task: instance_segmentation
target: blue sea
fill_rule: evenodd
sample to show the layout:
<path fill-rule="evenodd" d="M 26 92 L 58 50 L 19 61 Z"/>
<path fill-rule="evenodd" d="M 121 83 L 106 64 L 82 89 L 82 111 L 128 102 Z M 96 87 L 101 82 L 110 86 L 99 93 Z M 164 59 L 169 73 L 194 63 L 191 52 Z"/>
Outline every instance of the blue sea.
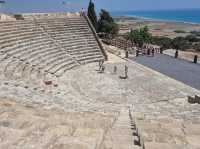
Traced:
<path fill-rule="evenodd" d="M 67 11 L 69 12 L 80 11 L 82 7 L 86 9 L 88 5 L 89 4 L 84 1 L 77 0 L 73 0 L 73 3 L 69 1 L 65 0 L 15 0 L 6 0 L 6 3 L 2 6 L 1 4 L 0 7 L 0 12 L 15 13 L 21 13 L 42 12 L 63 12 Z M 114 16 L 124 16 L 141 17 L 147 19 L 159 20 L 170 21 L 196 23 L 200 23 L 200 8 L 198 9 L 192 9 L 172 10 L 161 10 L 141 11 L 125 11 L 112 12 L 110 13 Z"/>
<path fill-rule="evenodd" d="M 110 13 L 114 16 L 121 16 L 136 17 L 146 19 L 157 20 L 166 21 L 179 22 L 200 24 L 200 9 L 183 9 L 181 10 L 159 10 L 141 11 L 122 11 L 112 12 Z"/>

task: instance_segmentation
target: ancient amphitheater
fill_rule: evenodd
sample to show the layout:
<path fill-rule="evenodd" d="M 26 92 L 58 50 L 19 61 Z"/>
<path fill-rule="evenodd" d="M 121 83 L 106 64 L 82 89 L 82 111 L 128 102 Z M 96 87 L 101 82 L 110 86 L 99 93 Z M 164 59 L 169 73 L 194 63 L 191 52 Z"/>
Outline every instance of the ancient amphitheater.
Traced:
<path fill-rule="evenodd" d="M 106 54 L 102 45 L 87 18 L 76 14 L 65 13 L 61 14 L 23 14 L 24 20 L 5 20 L 0 22 L 0 115 L 0 149 L 161 149 L 200 149 L 200 108 L 199 104 L 192 104 L 188 103 L 187 96 L 200 95 L 200 91 L 195 89 L 134 62 L 127 61 L 109 53 Z M 108 55 L 108 61 L 105 62 L 105 73 L 98 73 L 99 66 L 98 62 L 104 60 Z M 118 77 L 124 75 L 124 65 L 129 67 L 128 79 L 124 80 Z M 115 65 L 117 68 L 116 72 L 112 72 Z"/>

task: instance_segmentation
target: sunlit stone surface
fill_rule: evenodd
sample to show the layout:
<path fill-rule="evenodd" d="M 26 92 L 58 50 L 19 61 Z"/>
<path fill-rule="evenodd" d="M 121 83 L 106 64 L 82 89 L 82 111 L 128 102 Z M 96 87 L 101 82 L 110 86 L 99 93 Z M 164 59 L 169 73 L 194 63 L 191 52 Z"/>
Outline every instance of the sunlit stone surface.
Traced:
<path fill-rule="evenodd" d="M 49 74 L 45 76 L 46 81 L 52 81 L 53 85 L 45 85 L 43 81 L 44 75 L 36 72 L 37 75 L 31 73 L 28 67 L 26 70 L 19 67 L 18 72 L 22 70 L 26 72 L 25 77 L 32 75 L 31 79 L 18 78 L 12 77 L 16 75 L 11 73 L 16 64 L 14 61 L 4 59 L 1 63 L 0 92 L 0 148 L 5 149 L 103 149 L 131 149 L 135 148 L 156 149 L 199 149 L 200 145 L 199 141 L 200 137 L 200 109 L 198 104 L 189 104 L 187 100 L 187 96 L 200 95 L 199 91 L 177 81 L 152 70 L 134 62 L 125 61 L 109 53 L 109 60 L 105 64 L 105 73 L 98 73 L 99 65 L 96 63 L 82 64 L 68 70 L 62 75 L 58 77 Z M 124 76 L 125 65 L 128 66 L 128 79 L 119 79 Z M 9 64 L 9 69 L 5 72 L 4 66 Z M 117 66 L 117 72 L 113 74 L 114 66 Z M 1 53 L 1 60 L 6 56 Z M 20 62 L 24 65 L 26 63 Z"/>

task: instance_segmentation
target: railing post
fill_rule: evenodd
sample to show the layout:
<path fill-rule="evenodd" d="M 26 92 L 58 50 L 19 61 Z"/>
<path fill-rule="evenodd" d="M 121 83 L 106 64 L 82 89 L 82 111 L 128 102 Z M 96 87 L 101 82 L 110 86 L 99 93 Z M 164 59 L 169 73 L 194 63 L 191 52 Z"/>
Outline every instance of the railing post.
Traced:
<path fill-rule="evenodd" d="M 155 53 L 155 49 L 152 49 L 152 55 L 154 58 Z"/>
<path fill-rule="evenodd" d="M 150 55 L 150 49 L 148 47 L 147 51 L 147 55 Z"/>
<path fill-rule="evenodd" d="M 163 48 L 160 48 L 160 54 L 163 54 Z"/>
<path fill-rule="evenodd" d="M 177 49 L 175 53 L 175 58 L 178 58 L 178 54 L 179 54 Z"/>
<path fill-rule="evenodd" d="M 136 50 L 136 57 L 140 56 L 139 55 L 139 50 Z"/>
<path fill-rule="evenodd" d="M 194 57 L 194 63 L 196 64 L 198 60 L 198 56 L 196 54 Z"/>
<path fill-rule="evenodd" d="M 129 53 L 127 49 L 125 51 L 125 57 L 128 58 L 129 57 Z"/>

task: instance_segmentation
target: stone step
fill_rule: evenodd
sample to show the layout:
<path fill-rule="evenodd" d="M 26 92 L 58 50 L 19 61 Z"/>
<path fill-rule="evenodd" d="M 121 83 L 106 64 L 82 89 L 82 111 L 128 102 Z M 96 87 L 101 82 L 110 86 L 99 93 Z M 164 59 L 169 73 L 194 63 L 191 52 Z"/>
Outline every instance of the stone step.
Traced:
<path fill-rule="evenodd" d="M 135 144 L 134 139 L 133 133 L 131 127 L 131 121 L 129 115 L 129 111 L 128 109 L 125 109 L 121 110 L 120 114 L 115 123 L 113 127 L 110 131 L 106 137 L 106 142 L 105 140 L 104 145 L 106 148 L 119 149 L 141 149 L 141 147 Z"/>
<path fill-rule="evenodd" d="M 8 46 L 11 46 L 6 49 L 4 48 L 5 49 L 1 49 L 8 53 L 12 55 L 18 54 L 20 52 L 26 52 L 28 48 L 30 50 L 38 49 L 36 48 L 40 47 L 44 45 L 47 45 L 52 43 L 52 41 L 45 40 L 43 41 L 38 42 L 37 40 L 34 41 L 33 39 L 33 42 L 25 43 L 18 44 L 16 48 L 14 48 L 10 45 Z"/>
<path fill-rule="evenodd" d="M 24 41 L 22 40 L 27 40 L 27 39 L 35 37 L 35 38 L 39 38 L 43 35 L 42 34 L 41 32 L 33 31 L 32 31 L 28 33 L 22 33 L 24 34 L 20 33 L 24 31 L 22 31 L 18 33 L 8 34 L 7 32 L 7 36 L 5 33 L 5 35 L 1 35 L 0 41 L 2 45 L 8 43 L 6 42 L 10 42 L 11 43 L 16 41 L 17 42 Z"/>
<path fill-rule="evenodd" d="M 32 51 L 28 53 L 23 53 L 25 54 L 18 56 L 21 57 L 23 59 L 24 59 L 30 62 L 30 63 L 34 62 L 35 59 L 40 61 L 40 59 L 42 59 L 48 55 L 49 55 L 60 52 L 62 50 L 59 50 L 55 47 L 51 46 L 53 47 L 49 48 L 51 47 L 47 48 L 40 48 L 36 50 Z"/>
<path fill-rule="evenodd" d="M 56 75 L 56 76 L 61 77 L 63 74 L 64 76 L 64 74 L 66 71 L 78 66 L 76 63 L 71 63 L 73 64 L 68 65 L 70 64 L 66 64 L 62 66 L 54 72 Z"/>
<path fill-rule="evenodd" d="M 61 68 L 65 65 L 70 65 L 74 63 L 74 61 L 69 59 L 70 58 L 64 58 L 66 59 L 61 59 L 57 61 L 51 66 L 50 66 L 47 68 L 44 69 L 52 73 L 55 73 Z"/>

